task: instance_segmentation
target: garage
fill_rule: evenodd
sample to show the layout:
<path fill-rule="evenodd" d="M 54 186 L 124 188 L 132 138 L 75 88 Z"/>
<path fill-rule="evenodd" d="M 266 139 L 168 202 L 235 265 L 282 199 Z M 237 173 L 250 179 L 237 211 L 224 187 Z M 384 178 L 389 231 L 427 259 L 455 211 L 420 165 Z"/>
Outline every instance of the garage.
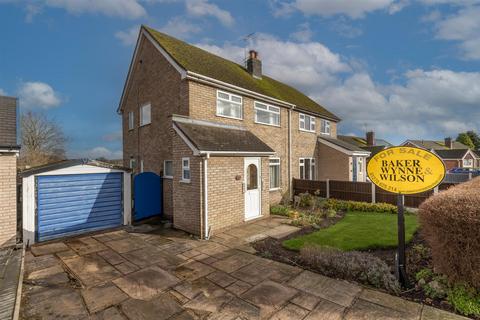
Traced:
<path fill-rule="evenodd" d="M 23 188 L 23 232 L 24 242 L 29 244 L 77 235 L 131 224 L 131 177 L 128 169 L 101 162 L 88 160 L 70 160 L 31 169 L 22 173 Z"/>

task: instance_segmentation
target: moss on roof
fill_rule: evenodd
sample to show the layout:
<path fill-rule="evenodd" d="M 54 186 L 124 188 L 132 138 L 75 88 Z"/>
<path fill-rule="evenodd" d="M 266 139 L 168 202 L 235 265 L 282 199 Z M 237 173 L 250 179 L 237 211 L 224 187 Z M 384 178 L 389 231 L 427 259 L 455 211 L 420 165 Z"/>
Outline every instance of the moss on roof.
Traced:
<path fill-rule="evenodd" d="M 213 54 L 182 41 L 148 27 L 143 26 L 149 33 L 168 54 L 181 66 L 186 70 L 240 87 L 251 91 L 296 105 L 298 109 L 313 112 L 334 120 L 340 120 L 338 117 L 296 89 L 292 87 L 264 75 L 259 79 L 252 77 L 245 68 L 236 63 Z"/>

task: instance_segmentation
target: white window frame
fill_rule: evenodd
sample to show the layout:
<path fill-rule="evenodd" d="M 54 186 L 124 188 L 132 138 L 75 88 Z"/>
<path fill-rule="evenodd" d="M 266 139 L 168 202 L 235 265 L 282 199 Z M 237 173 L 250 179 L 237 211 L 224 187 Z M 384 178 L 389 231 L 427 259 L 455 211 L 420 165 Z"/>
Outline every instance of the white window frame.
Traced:
<path fill-rule="evenodd" d="M 232 94 L 228 92 L 217 90 L 216 98 L 216 116 L 222 117 L 239 120 L 243 120 L 243 116 L 244 112 L 243 107 L 243 97 L 238 95 Z M 225 115 L 218 113 L 219 107 L 218 101 L 220 100 L 224 101 L 226 102 L 235 104 L 240 106 L 240 118 Z M 224 94 L 229 96 L 229 100 L 219 97 L 220 94 Z M 232 97 L 240 98 L 240 103 L 232 101 Z"/>
<path fill-rule="evenodd" d="M 136 169 L 136 159 L 134 158 L 130 158 L 129 165 L 131 170 L 132 168 L 132 170 Z"/>
<path fill-rule="evenodd" d="M 258 124 L 268 125 L 271 126 L 280 127 L 281 125 L 281 111 L 280 107 L 279 107 L 261 102 L 255 100 L 254 105 L 255 118 L 254 122 Z M 278 115 L 278 124 L 275 124 L 264 122 L 259 121 L 257 115 L 257 111 L 260 111 L 258 110 L 265 112 Z M 262 105 L 266 107 L 263 107 L 258 105 Z"/>
<path fill-rule="evenodd" d="M 151 103 L 146 103 L 140 107 L 140 126 L 145 126 L 151 123 Z M 144 119 L 144 112 L 143 114 L 145 108 L 148 108 L 149 112 L 149 119 L 147 120 Z"/>
<path fill-rule="evenodd" d="M 316 128 L 315 117 L 303 113 L 299 113 L 299 130 L 301 131 L 314 133 L 316 132 Z M 310 120 L 310 128 L 307 129 L 306 127 L 306 123 L 305 119 L 308 117 Z"/>
<path fill-rule="evenodd" d="M 135 126 L 134 117 L 134 112 L 132 111 L 131 110 L 128 114 L 128 129 L 129 131 L 134 130 Z"/>
<path fill-rule="evenodd" d="M 472 159 L 463 159 L 462 161 L 464 169 L 465 168 L 473 168 L 474 166 L 474 160 Z M 467 163 L 465 162 L 468 161 Z"/>
<path fill-rule="evenodd" d="M 304 176 L 303 179 L 305 179 L 305 160 L 310 160 L 309 175 L 310 178 L 307 180 L 315 180 L 316 178 L 316 163 L 315 158 L 311 158 L 308 157 L 304 158 L 299 158 L 299 178 L 302 179 L 302 167 L 303 169 Z"/>
<path fill-rule="evenodd" d="M 329 120 L 321 119 L 321 122 L 320 133 L 326 135 L 331 135 L 331 122 Z M 325 131 L 321 130 L 324 129 L 325 129 Z"/>
<path fill-rule="evenodd" d="M 164 169 L 163 174 L 164 172 L 163 178 L 172 179 L 173 177 L 173 161 L 171 160 L 164 160 Z M 168 162 L 172 163 L 171 164 L 171 175 L 167 175 L 166 164 Z"/>
<path fill-rule="evenodd" d="M 190 159 L 189 157 L 186 157 L 182 158 L 182 164 L 181 162 L 182 168 L 182 177 L 181 182 L 190 183 L 191 179 L 190 161 Z M 185 178 L 185 171 L 188 171 L 189 173 L 189 178 Z M 187 165 L 185 167 L 184 162 L 187 161 Z"/>
<path fill-rule="evenodd" d="M 270 176 L 269 183 L 269 189 L 270 191 L 279 190 L 281 187 L 281 161 L 279 157 L 272 157 L 270 158 L 269 159 L 269 170 L 270 168 L 270 167 L 277 166 L 278 168 L 278 186 L 272 188 L 271 183 L 271 178 Z M 278 163 L 274 163 L 273 165 L 270 161 L 272 160 L 278 160 Z M 270 171 L 269 172 L 270 174 Z"/>
<path fill-rule="evenodd" d="M 144 162 L 142 158 L 140 161 L 140 172 L 143 173 L 144 171 Z"/>

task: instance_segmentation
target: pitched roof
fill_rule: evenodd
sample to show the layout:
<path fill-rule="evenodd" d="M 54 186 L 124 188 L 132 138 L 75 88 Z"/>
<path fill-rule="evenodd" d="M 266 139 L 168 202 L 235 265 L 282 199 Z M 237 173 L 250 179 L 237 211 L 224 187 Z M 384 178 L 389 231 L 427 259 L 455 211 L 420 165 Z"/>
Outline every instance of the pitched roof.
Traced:
<path fill-rule="evenodd" d="M 435 150 L 435 152 L 440 158 L 445 159 L 462 159 L 469 150 L 470 149 L 448 149 L 442 150 L 444 149 L 438 149 L 440 150 Z"/>
<path fill-rule="evenodd" d="M 448 150 L 450 149 L 446 146 L 444 141 L 426 140 L 411 140 L 411 139 L 406 141 L 406 142 L 410 142 L 420 147 L 422 147 L 429 150 L 431 149 L 436 150 Z M 468 146 L 456 141 L 452 141 L 452 144 L 453 148 L 451 149 L 468 149 Z"/>
<path fill-rule="evenodd" d="M 351 144 L 353 144 L 359 147 L 367 147 L 367 143 L 366 139 L 361 137 L 350 135 L 337 135 L 338 139 L 342 140 Z M 383 139 L 377 139 L 376 137 L 375 142 L 375 146 L 392 146 L 392 144 Z"/>
<path fill-rule="evenodd" d="M 293 104 L 299 109 L 312 112 L 336 121 L 340 120 L 338 117 L 296 89 L 290 86 L 264 75 L 259 79 L 252 77 L 244 67 L 236 63 L 211 53 L 148 27 L 142 26 L 153 38 L 175 61 L 179 65 L 186 70 L 246 89 L 254 92 Z"/>
<path fill-rule="evenodd" d="M 230 152 L 269 153 L 273 154 L 274 150 L 248 130 L 238 127 L 234 127 L 209 123 L 205 121 L 173 121 L 176 126 L 199 151 L 210 152 Z"/>
<path fill-rule="evenodd" d="M 365 150 L 362 148 L 350 143 L 346 142 L 342 140 L 333 138 L 331 137 L 323 136 L 319 136 L 318 139 L 320 140 L 324 140 L 348 151 L 356 152 L 360 152 L 365 153 L 370 151 Z"/>
<path fill-rule="evenodd" d="M 370 157 L 372 157 L 378 153 L 388 147 L 384 145 L 379 145 L 381 146 L 372 146 L 360 147 L 363 149 L 370 152 Z"/>

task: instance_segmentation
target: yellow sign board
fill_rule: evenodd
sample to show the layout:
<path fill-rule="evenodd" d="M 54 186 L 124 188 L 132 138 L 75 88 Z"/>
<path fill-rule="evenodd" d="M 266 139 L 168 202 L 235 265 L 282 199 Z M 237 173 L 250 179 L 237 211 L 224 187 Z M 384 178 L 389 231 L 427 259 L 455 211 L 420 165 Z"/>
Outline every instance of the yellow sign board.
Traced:
<path fill-rule="evenodd" d="M 422 149 L 410 147 L 390 147 L 374 155 L 369 161 L 367 167 L 367 173 L 370 180 L 377 186 L 387 191 L 402 194 L 414 194 L 424 192 L 432 189 L 442 182 L 446 172 L 444 163 L 438 156 L 428 151 Z"/>

